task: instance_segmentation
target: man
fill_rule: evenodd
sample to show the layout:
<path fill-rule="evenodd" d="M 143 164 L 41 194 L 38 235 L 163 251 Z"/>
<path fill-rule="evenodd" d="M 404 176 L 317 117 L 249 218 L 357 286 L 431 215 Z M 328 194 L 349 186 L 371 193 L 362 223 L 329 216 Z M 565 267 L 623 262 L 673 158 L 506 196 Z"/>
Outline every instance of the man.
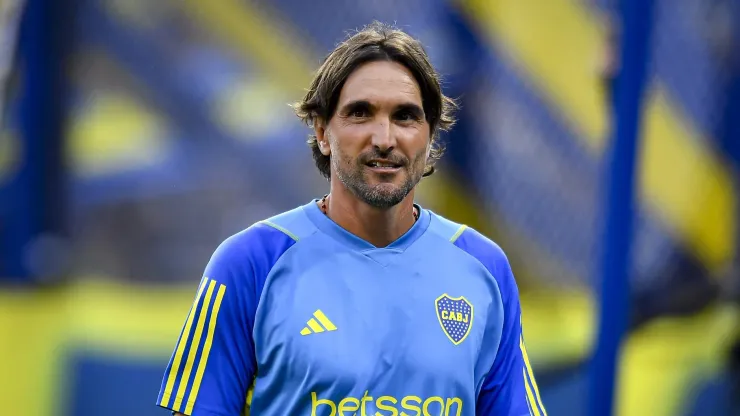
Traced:
<path fill-rule="evenodd" d="M 261 415 L 545 415 L 523 342 L 518 291 L 508 262 L 501 248 L 475 231 L 454 223 L 414 204 L 414 189 L 423 176 L 431 175 L 439 155 L 438 133 L 452 126 L 454 102 L 442 94 L 438 77 L 420 43 L 403 32 L 376 22 L 345 41 L 325 59 L 304 99 L 295 106 L 298 116 L 314 128 L 309 143 L 320 172 L 331 181 L 329 195 L 257 224 L 227 239 L 216 251 L 207 267 L 194 303 L 164 377 L 157 404 L 187 415 L 235 416 L 250 412 Z"/>

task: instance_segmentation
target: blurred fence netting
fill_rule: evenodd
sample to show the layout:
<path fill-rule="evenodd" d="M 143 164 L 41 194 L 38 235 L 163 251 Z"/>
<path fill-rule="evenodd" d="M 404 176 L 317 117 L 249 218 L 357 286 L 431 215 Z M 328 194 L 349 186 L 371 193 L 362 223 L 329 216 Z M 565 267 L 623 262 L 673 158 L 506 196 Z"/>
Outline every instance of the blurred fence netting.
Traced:
<path fill-rule="evenodd" d="M 618 36 L 619 24 L 608 1 L 596 2 L 584 10 L 584 4 L 520 5 L 504 1 L 487 3 L 471 1 L 468 7 L 482 19 L 478 30 L 493 39 L 492 46 L 479 56 L 474 84 L 465 99 L 465 121 L 470 127 L 468 154 L 464 164 L 498 227 L 511 236 L 515 251 L 526 258 L 524 266 L 545 285 L 590 287 L 595 276 L 602 237 L 604 164 L 601 157 L 610 134 L 609 103 L 619 46 L 608 43 Z M 737 191 L 732 177 L 737 168 L 729 150 L 740 139 L 728 124 L 737 123 L 726 109 L 733 104 L 728 82 L 736 82 L 737 64 L 729 65 L 736 51 L 738 16 L 734 2 L 687 2 L 679 8 L 669 1 L 659 1 L 654 24 L 650 86 L 646 95 L 638 188 L 639 202 L 631 274 L 637 302 L 636 322 L 667 312 L 689 312 L 716 298 L 721 282 L 736 256 Z"/>
<path fill-rule="evenodd" d="M 11 98 L 14 61 L 18 41 L 21 12 L 24 2 L 19 0 L 14 1 L 10 0 L 0 3 L 0 186 L 8 181 L 10 176 L 13 163 L 11 156 L 17 151 L 17 137 L 11 134 L 7 105 Z"/>
<path fill-rule="evenodd" d="M 0 4 L 0 126 L 5 114 L 4 105 L 7 100 L 8 86 L 12 70 L 17 43 L 21 12 L 22 12 L 24 2 L 20 0 L 8 0 Z"/>
<path fill-rule="evenodd" d="M 76 18 L 76 44 L 71 58 L 68 143 L 74 207 L 72 225 L 75 236 L 75 275 L 103 275 L 136 280 L 190 280 L 199 274 L 218 242 L 254 222 L 312 196 L 321 184 L 318 176 L 309 174 L 311 162 L 303 142 L 306 132 L 295 120 L 288 105 L 300 90 L 276 77 L 260 59 L 249 54 L 250 43 L 243 31 L 251 25 L 234 19 L 250 15 L 241 6 L 230 16 L 229 1 L 202 9 L 199 2 L 82 0 Z"/>

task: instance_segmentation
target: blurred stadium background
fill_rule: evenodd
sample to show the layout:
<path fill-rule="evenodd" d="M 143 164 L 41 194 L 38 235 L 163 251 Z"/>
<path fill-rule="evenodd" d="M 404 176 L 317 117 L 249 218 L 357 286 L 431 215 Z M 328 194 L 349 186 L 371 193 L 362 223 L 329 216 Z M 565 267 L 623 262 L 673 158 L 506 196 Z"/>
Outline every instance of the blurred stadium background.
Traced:
<path fill-rule="evenodd" d="M 161 377 L 205 263 L 219 241 L 254 222 L 323 194 L 327 187 L 316 171 L 305 143 L 306 132 L 286 105 L 298 99 L 321 58 L 348 33 L 376 19 L 396 24 L 422 39 L 445 78 L 446 94 L 461 98 L 460 124 L 447 136 L 448 152 L 440 173 L 423 182 L 420 202 L 436 211 L 477 228 L 500 243 L 509 254 L 520 285 L 526 337 L 549 415 L 586 415 L 587 366 L 597 332 L 598 284 L 604 213 L 604 150 L 610 134 L 609 101 L 618 60 L 616 0 L 442 0 L 372 1 L 228 0 L 1 0 L 0 5 L 0 317 L 0 412 L 4 415 L 164 415 L 154 404 Z M 740 2 L 733 0 L 656 0 L 641 132 L 636 216 L 630 268 L 631 308 L 618 371 L 617 411 L 620 416 L 740 415 L 739 249 L 740 85 Z"/>

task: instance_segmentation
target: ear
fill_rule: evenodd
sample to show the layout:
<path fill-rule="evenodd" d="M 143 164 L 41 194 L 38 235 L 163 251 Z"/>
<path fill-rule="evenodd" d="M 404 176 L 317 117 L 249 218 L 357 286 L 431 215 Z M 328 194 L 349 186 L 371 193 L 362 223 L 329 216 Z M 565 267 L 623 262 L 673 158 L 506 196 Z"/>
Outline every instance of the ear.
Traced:
<path fill-rule="evenodd" d="M 330 156 L 330 145 L 328 140 L 329 136 L 326 130 L 326 126 L 323 120 L 319 119 L 315 120 L 314 129 L 317 140 L 317 143 L 322 154 L 326 156 Z"/>

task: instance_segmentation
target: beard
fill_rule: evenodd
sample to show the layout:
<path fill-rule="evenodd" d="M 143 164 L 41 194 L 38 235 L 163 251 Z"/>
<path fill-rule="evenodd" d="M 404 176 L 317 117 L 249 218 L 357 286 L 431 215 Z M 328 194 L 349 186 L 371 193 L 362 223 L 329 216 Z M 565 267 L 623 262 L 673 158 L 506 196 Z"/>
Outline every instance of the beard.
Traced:
<path fill-rule="evenodd" d="M 346 188 L 350 190 L 356 197 L 372 207 L 383 209 L 391 208 L 403 201 L 421 180 L 426 163 L 426 149 L 422 149 L 411 161 L 404 157 L 389 153 L 383 153 L 376 150 L 366 152 L 354 158 L 345 155 L 335 148 L 332 152 L 331 163 L 336 176 Z M 381 180 L 376 183 L 371 183 L 367 169 L 366 162 L 375 158 L 386 159 L 402 165 L 400 170 L 396 173 L 388 175 L 388 181 Z M 400 184 L 395 184 L 399 177 L 403 178 Z M 377 175 L 381 178 L 386 175 Z"/>

